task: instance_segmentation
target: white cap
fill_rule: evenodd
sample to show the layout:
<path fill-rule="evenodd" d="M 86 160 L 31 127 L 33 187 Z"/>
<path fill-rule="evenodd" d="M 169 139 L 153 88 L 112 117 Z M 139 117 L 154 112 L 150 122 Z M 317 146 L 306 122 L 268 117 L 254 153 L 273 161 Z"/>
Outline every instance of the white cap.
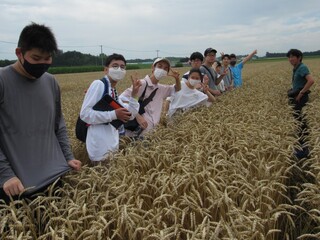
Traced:
<path fill-rule="evenodd" d="M 153 63 L 152 67 L 153 66 L 154 66 L 159 62 L 163 61 L 167 63 L 169 66 L 169 68 L 168 73 L 170 71 L 171 65 L 170 61 L 168 59 L 164 58 L 157 58 Z"/>

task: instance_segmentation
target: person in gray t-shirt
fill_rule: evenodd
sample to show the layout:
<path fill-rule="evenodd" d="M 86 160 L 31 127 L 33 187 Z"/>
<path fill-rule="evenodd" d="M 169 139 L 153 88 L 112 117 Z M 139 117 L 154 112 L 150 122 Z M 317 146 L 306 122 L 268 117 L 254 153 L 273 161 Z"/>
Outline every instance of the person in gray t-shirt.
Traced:
<path fill-rule="evenodd" d="M 6 200 L 10 196 L 14 197 L 20 194 L 24 197 L 28 197 L 52 183 L 72 168 L 77 170 L 81 169 L 81 162 L 75 159 L 71 151 L 64 119 L 61 110 L 60 90 L 57 82 L 53 76 L 46 72 L 52 62 L 52 54 L 57 51 L 56 41 L 51 29 L 43 25 L 33 23 L 26 26 L 22 31 L 15 51 L 18 59 L 15 63 L 0 70 L 0 199 Z"/>
<path fill-rule="evenodd" d="M 216 55 L 217 51 L 215 49 L 211 48 L 207 48 L 204 53 L 204 62 L 202 66 L 200 67 L 200 71 L 209 78 L 209 84 L 208 82 L 209 88 L 209 90 L 212 95 L 217 96 L 221 95 L 221 93 L 218 89 L 218 86 L 221 80 L 222 80 L 226 73 L 224 72 L 218 77 L 217 73 L 212 69 L 212 66 L 216 59 Z"/>

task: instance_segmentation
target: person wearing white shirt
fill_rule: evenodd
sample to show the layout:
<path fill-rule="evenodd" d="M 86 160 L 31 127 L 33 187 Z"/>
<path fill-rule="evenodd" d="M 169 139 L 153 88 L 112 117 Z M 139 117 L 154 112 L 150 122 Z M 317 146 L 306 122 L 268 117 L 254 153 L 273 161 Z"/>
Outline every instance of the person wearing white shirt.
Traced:
<path fill-rule="evenodd" d="M 221 63 L 219 61 L 215 61 L 212 66 L 213 69 L 219 78 L 221 71 Z M 217 86 L 218 90 L 222 93 L 224 93 L 226 90 L 224 79 L 223 78 Z"/>
<path fill-rule="evenodd" d="M 113 152 L 117 151 L 119 147 L 119 132 L 112 124 L 105 124 L 117 119 L 126 122 L 134 118 L 138 112 L 139 108 L 139 104 L 136 99 L 138 91 L 141 85 L 140 81 L 131 77 L 133 86 L 131 96 L 128 103 L 123 103 L 118 97 L 116 89 L 117 82 L 122 80 L 125 76 L 126 72 L 126 60 L 121 54 L 113 54 L 107 57 L 104 70 L 105 76 L 108 86 L 108 92 L 106 93 L 119 102 L 124 107 L 111 111 L 99 111 L 93 110 L 93 106 L 101 99 L 104 92 L 105 85 L 102 81 L 98 80 L 93 81 L 86 93 L 80 113 L 80 118 L 89 125 L 86 140 L 86 148 L 90 159 L 93 165 L 110 158 Z"/>
<path fill-rule="evenodd" d="M 204 105 L 208 106 L 215 101 L 215 97 L 210 93 L 208 85 L 201 83 L 203 76 L 200 70 L 195 68 L 192 68 L 189 73 L 188 77 L 188 81 L 181 80 L 181 91 L 177 92 L 172 96 L 168 112 L 168 116 L 171 117 L 178 111 L 185 111 L 188 109 L 199 106 Z M 199 84 L 203 85 L 203 92 L 197 90 L 195 86 Z"/>

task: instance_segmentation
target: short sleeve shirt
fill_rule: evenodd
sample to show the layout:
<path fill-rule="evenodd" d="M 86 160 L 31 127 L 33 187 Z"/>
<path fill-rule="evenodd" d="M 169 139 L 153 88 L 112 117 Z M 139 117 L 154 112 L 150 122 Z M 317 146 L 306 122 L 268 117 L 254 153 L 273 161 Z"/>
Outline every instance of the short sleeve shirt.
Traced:
<path fill-rule="evenodd" d="M 228 73 L 226 74 L 224 78 L 223 77 L 225 87 L 229 87 L 231 85 L 233 77 L 232 74 L 230 67 L 228 67 L 229 69 Z M 225 71 L 225 67 L 223 65 L 221 68 L 220 74 L 221 74 Z"/>
<path fill-rule="evenodd" d="M 242 86 L 242 76 L 243 62 L 240 62 L 240 63 L 234 66 L 230 66 L 230 68 L 232 72 L 234 79 L 234 85 L 235 87 L 239 87 Z"/>
<path fill-rule="evenodd" d="M 293 91 L 294 90 L 298 90 L 304 87 L 307 81 L 305 77 L 310 74 L 310 72 L 308 68 L 305 64 L 301 63 L 297 66 L 297 67 L 293 69 L 292 84 Z"/>
<path fill-rule="evenodd" d="M 202 65 L 200 68 L 200 70 L 203 75 L 207 75 L 209 79 L 209 84 L 208 82 L 209 88 L 216 90 L 218 90 L 218 88 L 216 84 L 215 83 L 216 79 L 218 78 L 217 74 L 211 67 L 209 68 Z"/>

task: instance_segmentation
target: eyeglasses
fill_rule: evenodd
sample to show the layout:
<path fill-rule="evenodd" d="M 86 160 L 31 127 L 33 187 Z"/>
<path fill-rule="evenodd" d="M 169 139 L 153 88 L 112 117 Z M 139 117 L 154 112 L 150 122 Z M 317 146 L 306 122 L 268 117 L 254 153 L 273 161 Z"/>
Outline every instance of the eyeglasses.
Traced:
<path fill-rule="evenodd" d="M 124 65 L 113 64 L 111 67 L 116 70 L 117 69 L 120 67 L 121 70 L 125 70 L 126 68 L 126 66 Z"/>

